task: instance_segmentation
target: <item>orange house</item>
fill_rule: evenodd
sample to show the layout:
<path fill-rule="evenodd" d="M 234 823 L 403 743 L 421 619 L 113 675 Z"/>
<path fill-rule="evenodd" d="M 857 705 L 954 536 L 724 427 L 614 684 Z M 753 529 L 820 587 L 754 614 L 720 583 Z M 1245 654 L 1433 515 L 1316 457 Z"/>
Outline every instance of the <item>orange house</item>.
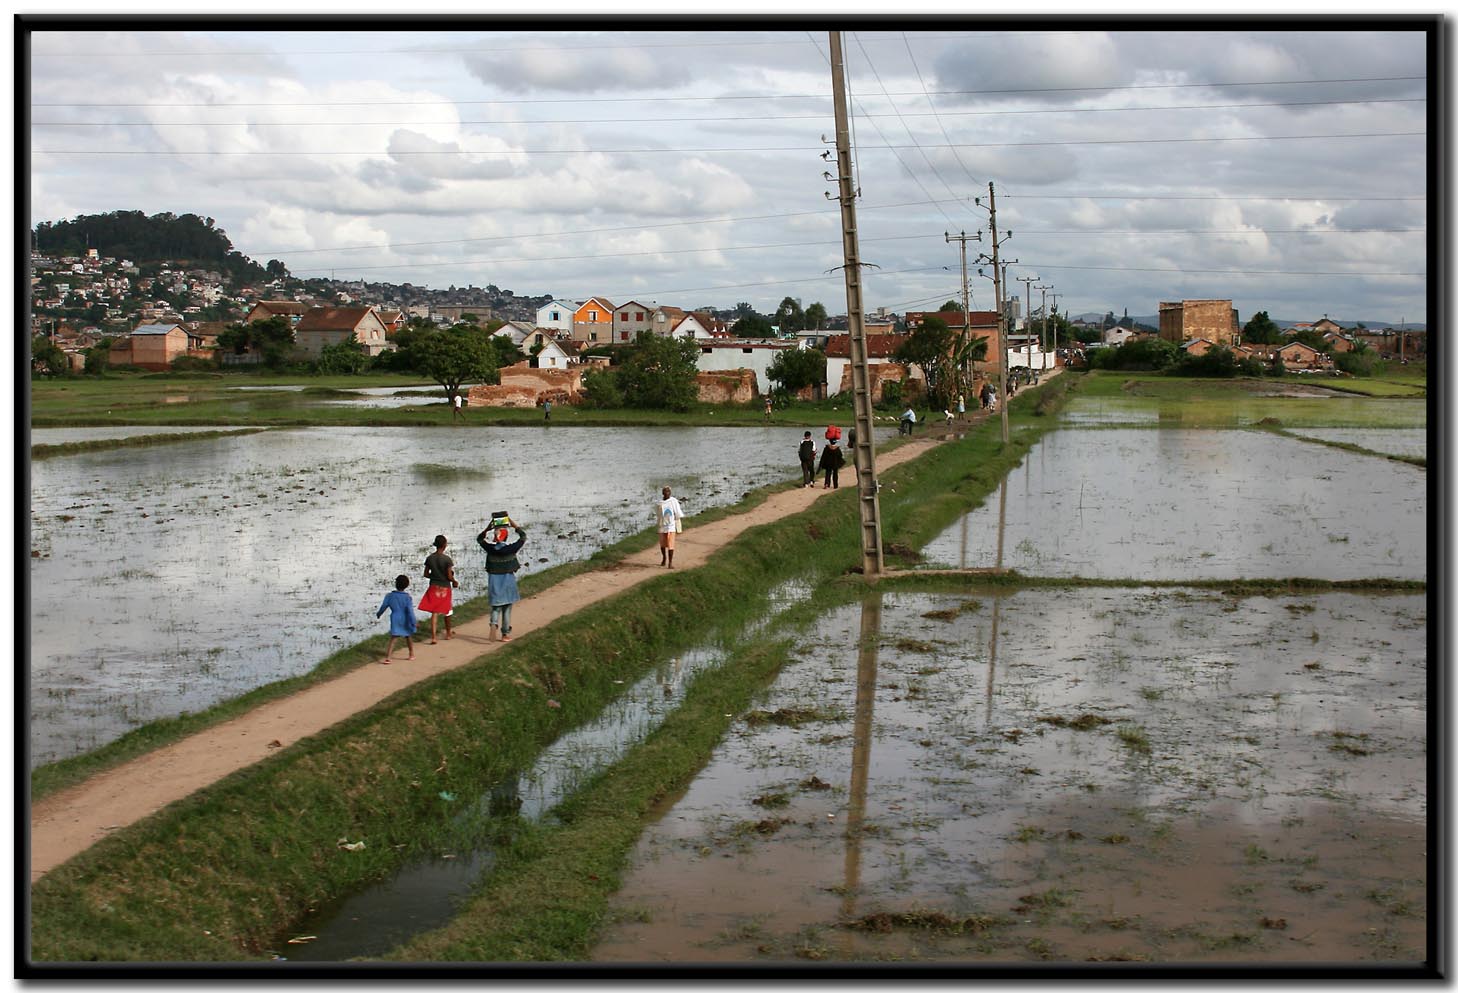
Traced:
<path fill-rule="evenodd" d="M 585 341 L 595 343 L 610 343 L 613 337 L 614 309 L 612 302 L 600 297 L 591 297 L 574 311 L 572 321 L 572 337 L 574 341 Z"/>

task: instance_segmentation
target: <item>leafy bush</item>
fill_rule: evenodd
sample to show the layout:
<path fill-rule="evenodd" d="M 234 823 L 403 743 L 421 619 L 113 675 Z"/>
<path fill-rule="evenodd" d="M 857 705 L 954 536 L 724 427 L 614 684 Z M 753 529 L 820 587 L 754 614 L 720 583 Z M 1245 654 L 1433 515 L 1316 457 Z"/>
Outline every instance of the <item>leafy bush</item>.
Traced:
<path fill-rule="evenodd" d="M 1200 355 L 1182 354 L 1176 362 L 1168 368 L 1167 372 L 1172 375 L 1224 378 L 1233 377 L 1238 374 L 1239 370 L 1234 354 L 1229 348 L 1217 345 Z"/>
<path fill-rule="evenodd" d="M 356 375 L 364 371 L 370 364 L 370 359 L 364 346 L 353 338 L 322 347 L 316 370 L 322 375 Z"/>
<path fill-rule="evenodd" d="M 784 393 L 794 393 L 808 386 L 812 386 L 825 382 L 826 372 L 826 355 L 818 349 L 784 349 L 777 353 L 767 369 L 767 378 L 779 384 Z"/>
<path fill-rule="evenodd" d="M 1336 353 L 1334 357 L 1335 367 L 1342 372 L 1355 376 L 1367 377 L 1383 374 L 1387 365 L 1374 349 L 1366 348 L 1353 351 Z"/>
<path fill-rule="evenodd" d="M 618 386 L 615 372 L 608 368 L 594 368 L 584 373 L 582 381 L 583 401 L 586 406 L 602 409 L 618 408 L 623 406 L 623 399 L 621 391 Z"/>

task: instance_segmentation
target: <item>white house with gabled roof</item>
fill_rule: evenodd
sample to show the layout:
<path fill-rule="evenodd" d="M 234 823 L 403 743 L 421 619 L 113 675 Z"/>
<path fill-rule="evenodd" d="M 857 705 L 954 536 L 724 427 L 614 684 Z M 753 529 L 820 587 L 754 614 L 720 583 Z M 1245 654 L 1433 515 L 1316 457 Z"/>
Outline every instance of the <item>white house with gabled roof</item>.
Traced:
<path fill-rule="evenodd" d="M 568 332 L 572 331 L 574 313 L 581 307 L 583 302 L 557 298 L 553 298 L 545 305 L 537 310 L 535 327 Z"/>

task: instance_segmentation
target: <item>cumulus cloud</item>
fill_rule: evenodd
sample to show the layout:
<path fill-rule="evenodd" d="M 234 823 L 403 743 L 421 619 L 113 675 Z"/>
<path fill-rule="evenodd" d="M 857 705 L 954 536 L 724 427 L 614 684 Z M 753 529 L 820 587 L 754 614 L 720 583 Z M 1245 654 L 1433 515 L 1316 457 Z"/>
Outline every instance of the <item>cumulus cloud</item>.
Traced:
<path fill-rule="evenodd" d="M 1016 93 L 1017 99 L 1035 102 L 1063 102 L 1069 99 L 1070 92 L 1035 92 L 1057 88 L 1073 88 L 1082 92 L 1123 85 L 1133 80 L 1135 62 L 1106 33 L 1052 32 L 1044 34 L 995 36 L 958 44 L 935 57 L 936 91 L 1004 91 L 1000 93 L 960 93 L 941 98 L 949 102 L 982 102 L 1007 99 L 1007 91 L 1029 91 Z"/>

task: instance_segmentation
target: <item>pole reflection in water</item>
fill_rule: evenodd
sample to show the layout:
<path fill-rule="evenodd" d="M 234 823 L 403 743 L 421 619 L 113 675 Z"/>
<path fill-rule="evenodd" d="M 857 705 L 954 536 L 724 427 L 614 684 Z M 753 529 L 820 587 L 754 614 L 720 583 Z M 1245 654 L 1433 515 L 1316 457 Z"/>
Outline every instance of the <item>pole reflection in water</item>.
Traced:
<path fill-rule="evenodd" d="M 991 722 L 993 692 L 998 640 L 998 629 L 1000 614 L 1000 595 L 995 594 L 993 600 L 993 609 L 991 627 L 991 639 L 989 649 L 989 665 L 986 683 L 986 721 Z M 999 570 L 1003 569 L 1003 560 L 1007 494 L 1007 480 L 1005 475 L 1000 488 L 999 507 L 999 519 L 995 568 Z"/>
<path fill-rule="evenodd" d="M 863 600 L 858 655 L 857 679 L 853 731 L 853 745 L 849 801 L 846 826 L 843 914 L 848 920 L 854 916 L 861 864 L 861 843 L 868 783 L 881 620 L 882 594 L 874 591 Z"/>

